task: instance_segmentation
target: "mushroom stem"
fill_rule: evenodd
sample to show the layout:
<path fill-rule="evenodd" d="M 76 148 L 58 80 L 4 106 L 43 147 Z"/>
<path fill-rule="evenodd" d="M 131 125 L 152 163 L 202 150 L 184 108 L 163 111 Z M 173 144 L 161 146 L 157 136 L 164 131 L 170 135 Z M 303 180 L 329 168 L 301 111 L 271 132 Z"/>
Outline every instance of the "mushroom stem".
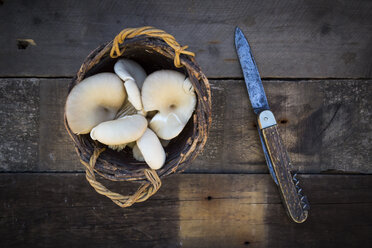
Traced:
<path fill-rule="evenodd" d="M 141 97 L 139 88 L 138 87 L 134 80 L 135 79 L 128 79 L 124 84 L 124 86 L 128 95 L 128 100 L 136 109 L 137 110 L 141 110 L 143 109 Z"/>
<path fill-rule="evenodd" d="M 144 81 L 146 77 L 146 74 L 143 68 L 139 64 L 134 61 L 126 59 L 120 59 L 115 63 L 114 68 L 115 73 L 124 81 L 124 86 L 126 90 L 128 97 L 129 102 L 133 105 L 136 110 L 139 111 L 143 110 L 143 106 L 141 97 L 140 90 Z"/>

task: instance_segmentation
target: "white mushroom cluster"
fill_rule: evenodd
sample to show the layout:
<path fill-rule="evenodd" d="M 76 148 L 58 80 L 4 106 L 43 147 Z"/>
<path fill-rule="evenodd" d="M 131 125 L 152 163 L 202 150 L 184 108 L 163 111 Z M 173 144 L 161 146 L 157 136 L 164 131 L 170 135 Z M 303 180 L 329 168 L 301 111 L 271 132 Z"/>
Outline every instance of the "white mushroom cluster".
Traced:
<path fill-rule="evenodd" d="M 112 149 L 120 151 L 127 146 L 132 149 L 134 158 L 139 161 L 145 161 L 151 169 L 159 169 L 164 165 L 166 158 L 164 148 L 168 145 L 169 141 L 179 135 L 191 117 L 196 105 L 196 98 L 194 89 L 189 79 L 182 73 L 171 70 L 162 70 L 156 71 L 147 76 L 145 71 L 137 62 L 127 59 L 119 59 L 114 66 L 114 73 L 100 73 L 89 77 L 83 80 L 72 89 L 66 101 L 66 117 L 71 131 L 77 134 L 90 134 L 91 138 L 107 145 Z"/>

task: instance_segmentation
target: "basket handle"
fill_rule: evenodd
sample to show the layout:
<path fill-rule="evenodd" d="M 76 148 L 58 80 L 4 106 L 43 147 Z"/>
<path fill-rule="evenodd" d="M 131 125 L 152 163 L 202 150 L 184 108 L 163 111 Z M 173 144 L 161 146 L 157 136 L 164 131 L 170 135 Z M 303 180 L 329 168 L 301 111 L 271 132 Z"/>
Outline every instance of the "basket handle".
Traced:
<path fill-rule="evenodd" d="M 130 196 L 125 196 L 118 193 L 113 192 L 106 188 L 106 187 L 96 180 L 94 169 L 95 164 L 99 156 L 106 148 L 97 149 L 97 147 L 90 158 L 89 163 L 82 160 L 80 160 L 85 167 L 86 175 L 86 179 L 90 184 L 98 193 L 107 197 L 113 201 L 114 203 L 123 208 L 128 207 L 132 205 L 137 202 L 141 202 L 145 201 L 154 194 L 158 191 L 161 186 L 161 181 L 155 170 L 145 169 L 144 173 L 148 181 L 148 182 L 142 184 L 134 194 Z"/>
<path fill-rule="evenodd" d="M 152 37 L 160 38 L 164 40 L 169 46 L 173 48 L 175 52 L 174 59 L 174 65 L 178 68 L 182 67 L 182 64 L 180 62 L 180 54 L 184 54 L 189 55 L 194 57 L 195 55 L 194 53 L 186 50 L 188 46 L 181 47 L 177 41 L 175 40 L 174 36 L 171 35 L 162 30 L 149 26 L 146 26 L 138 28 L 128 28 L 123 30 L 115 37 L 110 54 L 111 58 L 115 58 L 119 57 L 123 54 L 125 49 L 120 50 L 120 44 L 122 44 L 126 38 L 131 38 L 142 35 L 146 35 Z"/>

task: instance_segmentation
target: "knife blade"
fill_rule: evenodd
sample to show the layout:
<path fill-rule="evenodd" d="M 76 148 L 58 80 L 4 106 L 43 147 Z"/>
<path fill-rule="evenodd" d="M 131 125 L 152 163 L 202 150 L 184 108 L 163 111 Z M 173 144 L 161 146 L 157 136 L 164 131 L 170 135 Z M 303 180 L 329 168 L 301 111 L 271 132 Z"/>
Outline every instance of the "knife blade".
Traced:
<path fill-rule="evenodd" d="M 261 141 L 267 165 L 274 181 L 278 187 L 286 210 L 289 217 L 296 223 L 303 223 L 308 217 L 309 204 L 306 197 L 303 194 L 296 176 L 292 176 L 291 169 L 291 163 L 287 151 L 279 134 L 276 121 L 273 113 L 271 112 L 263 86 L 257 67 L 256 63 L 253 57 L 249 44 L 240 28 L 236 27 L 235 34 L 235 44 L 237 52 L 242 69 L 249 96 L 254 112 L 257 116 L 259 136 Z"/>

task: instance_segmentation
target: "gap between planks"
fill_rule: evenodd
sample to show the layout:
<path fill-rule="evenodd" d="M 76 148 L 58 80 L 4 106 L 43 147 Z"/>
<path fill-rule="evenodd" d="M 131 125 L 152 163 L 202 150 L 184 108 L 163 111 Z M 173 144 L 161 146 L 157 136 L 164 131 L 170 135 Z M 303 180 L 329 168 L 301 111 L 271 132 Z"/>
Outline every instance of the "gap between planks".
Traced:
<path fill-rule="evenodd" d="M 303 78 L 297 77 L 261 77 L 261 80 L 270 81 L 300 81 L 325 80 L 329 81 L 336 80 L 368 80 L 372 80 L 372 78 L 366 77 L 349 77 L 347 78 L 343 77 L 337 78 L 339 77 L 301 77 Z M 2 79 L 68 79 L 72 80 L 73 78 L 74 77 L 68 76 L 44 76 L 40 75 L 30 76 L 6 76 L 6 75 L 0 77 L 0 81 Z M 242 77 L 208 77 L 209 80 L 224 81 L 222 80 L 241 81 L 245 79 Z"/>

